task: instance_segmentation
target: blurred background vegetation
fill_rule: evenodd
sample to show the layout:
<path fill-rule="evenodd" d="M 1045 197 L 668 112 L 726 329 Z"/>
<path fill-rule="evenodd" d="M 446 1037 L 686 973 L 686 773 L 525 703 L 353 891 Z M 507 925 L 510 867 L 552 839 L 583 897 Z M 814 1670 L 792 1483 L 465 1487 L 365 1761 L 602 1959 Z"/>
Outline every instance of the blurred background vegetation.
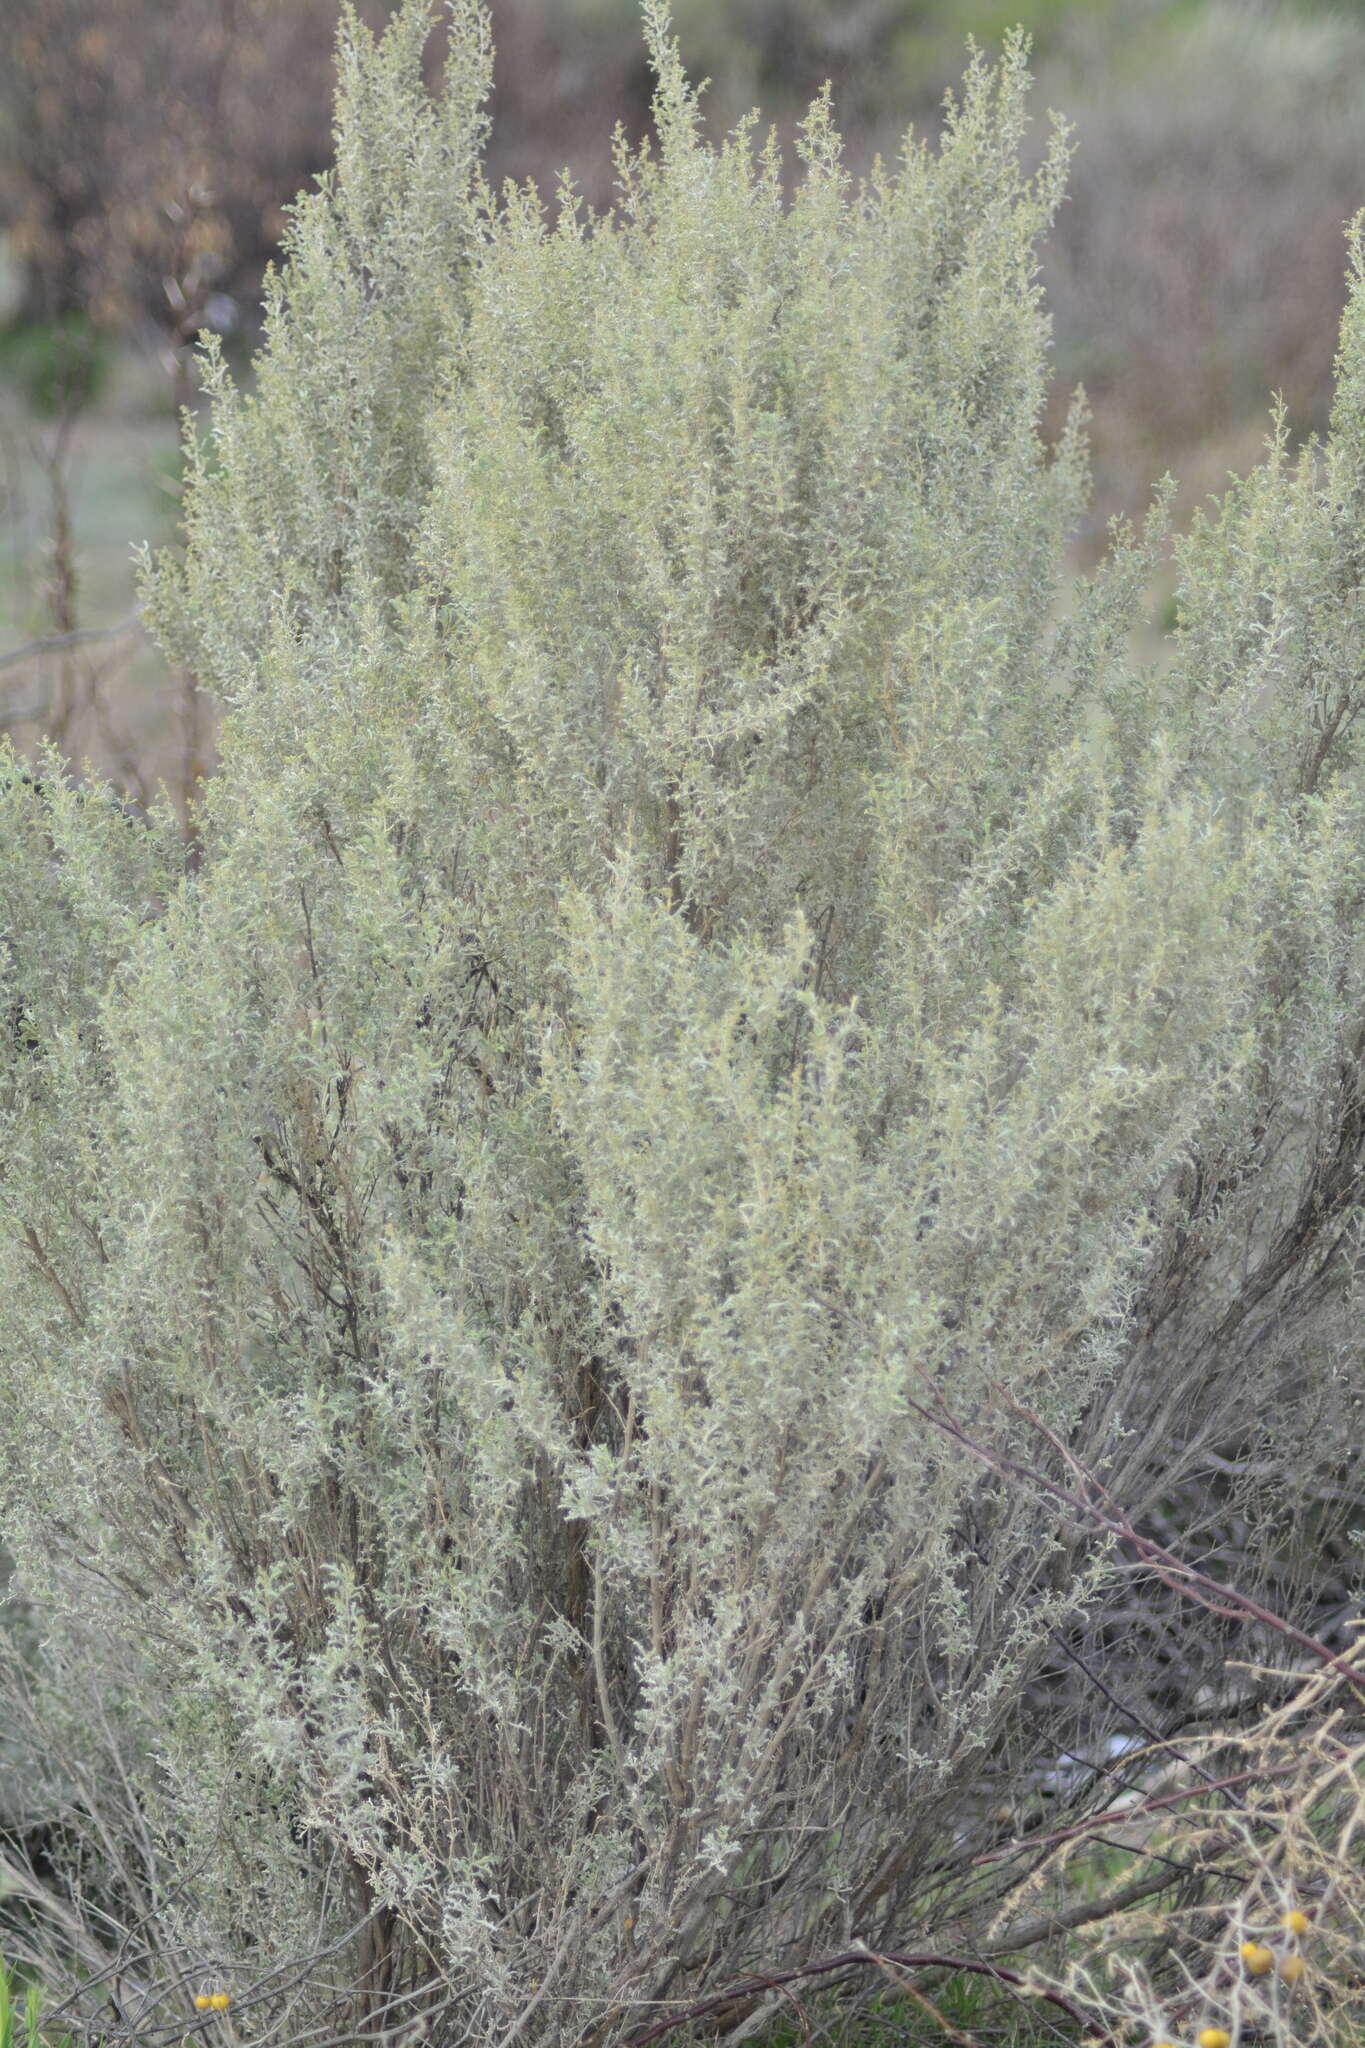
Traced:
<path fill-rule="evenodd" d="M 327 165 L 335 0 L 4 0 L 11 63 L 0 80 L 0 727 L 28 747 L 44 733 L 141 794 L 163 779 L 184 797 L 212 755 L 212 719 L 188 676 L 170 677 L 134 617 L 133 543 L 174 541 L 178 492 L 177 409 L 195 401 L 193 337 L 211 326 L 243 362 L 250 353 L 259 288 L 293 193 Z M 1096 500 L 1076 555 L 1093 560 L 1112 514 L 1140 514 L 1155 480 L 1171 468 L 1182 482 L 1177 517 L 1257 457 L 1275 391 L 1297 437 L 1324 426 L 1344 283 L 1344 223 L 1365 201 L 1365 0 L 675 0 L 675 22 L 689 67 L 713 80 L 706 104 L 718 133 L 756 105 L 786 133 L 827 78 L 855 171 L 896 152 L 907 124 L 932 134 L 970 34 L 990 48 L 1018 18 L 1033 34 L 1039 150 L 1049 106 L 1066 113 L 1076 136 L 1069 197 L 1043 258 L 1056 338 L 1055 420 L 1079 380 L 1092 404 Z M 650 88 L 634 0 L 491 0 L 498 57 L 490 167 L 495 179 L 532 177 L 549 194 L 566 168 L 594 207 L 611 204 L 610 131 L 619 120 L 634 137 L 648 128 Z M 388 0 L 361 0 L 360 13 L 378 26 Z"/>

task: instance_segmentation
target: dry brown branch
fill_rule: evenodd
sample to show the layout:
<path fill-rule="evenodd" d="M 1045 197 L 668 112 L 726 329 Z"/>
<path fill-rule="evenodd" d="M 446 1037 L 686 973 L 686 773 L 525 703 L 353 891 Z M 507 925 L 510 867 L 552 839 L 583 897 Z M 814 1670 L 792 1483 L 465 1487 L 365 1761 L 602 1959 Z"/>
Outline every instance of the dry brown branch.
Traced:
<path fill-rule="evenodd" d="M 768 1991 L 798 1983 L 807 1983 L 865 1965 L 886 1972 L 914 1971 L 957 1972 L 978 1976 L 1042 1999 L 1064 2012 L 1088 2038 L 1105 2040 L 1107 2031 L 1062 1991 L 1033 1987 L 1020 1972 L 978 1958 L 931 1952 L 898 1952 L 859 1947 L 777 1973 L 755 1975 L 626 2035 L 624 2048 L 643 2048 L 680 2027 L 704 2019 L 711 2019 Z"/>
<path fill-rule="evenodd" d="M 121 637 L 140 626 L 142 609 L 139 604 L 123 618 L 108 626 L 76 628 L 62 632 L 35 638 L 18 647 L 0 654 L 0 669 L 17 666 L 75 646 L 102 642 Z M 21 714 L 9 713 L 9 722 L 18 722 Z"/>

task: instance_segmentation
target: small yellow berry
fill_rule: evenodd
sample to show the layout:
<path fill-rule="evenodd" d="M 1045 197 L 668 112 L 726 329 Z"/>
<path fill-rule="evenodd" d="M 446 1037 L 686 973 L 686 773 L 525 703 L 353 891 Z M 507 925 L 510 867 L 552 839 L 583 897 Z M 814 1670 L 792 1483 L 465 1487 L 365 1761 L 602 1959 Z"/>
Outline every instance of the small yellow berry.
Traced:
<path fill-rule="evenodd" d="M 1296 1984 L 1303 1976 L 1307 1968 L 1305 1960 L 1297 1954 L 1284 1956 L 1279 1965 L 1279 1974 L 1283 1981 L 1291 1985 Z"/>
<path fill-rule="evenodd" d="M 194 2002 L 196 2009 L 200 2011 L 210 2010 L 211 2000 L 209 1995 L 203 1993 L 196 1995 Z"/>
<path fill-rule="evenodd" d="M 1241 1944 L 1240 1955 L 1249 1973 L 1256 1976 L 1266 1975 L 1272 1970 L 1275 1960 L 1273 1952 L 1268 1946 L 1251 1941 Z"/>
<path fill-rule="evenodd" d="M 210 2003 L 213 2010 L 218 2011 L 223 2011 L 228 2009 L 231 2003 L 230 1994 L 224 1991 L 215 1993 L 211 1996 Z"/>
<path fill-rule="evenodd" d="M 1176 2048 L 1176 2044 L 1164 2040 L 1153 2043 L 1153 2048 Z"/>
<path fill-rule="evenodd" d="M 1218 2027 L 1208 2027 L 1201 2030 L 1197 2036 L 1198 2048 L 1231 2048 L 1231 2036 L 1225 2029 Z"/>
<path fill-rule="evenodd" d="M 1299 1909 L 1293 1909 L 1284 1913 L 1281 1924 L 1286 1930 L 1297 1936 L 1301 1936 L 1309 1932 L 1310 1924 L 1308 1915 Z"/>

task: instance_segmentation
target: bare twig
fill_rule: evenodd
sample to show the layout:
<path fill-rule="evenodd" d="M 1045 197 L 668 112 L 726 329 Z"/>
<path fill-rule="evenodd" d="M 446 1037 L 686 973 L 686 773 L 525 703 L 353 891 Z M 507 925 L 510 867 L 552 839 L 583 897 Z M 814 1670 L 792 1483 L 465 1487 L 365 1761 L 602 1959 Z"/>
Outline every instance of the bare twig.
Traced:
<path fill-rule="evenodd" d="M 1359 1652 L 1337 1653 L 1319 1639 L 1277 1615 L 1254 1598 L 1182 1561 L 1172 1550 L 1139 1533 L 1114 1500 L 1046 1423 L 999 1387 L 1000 1398 L 1017 1415 L 1034 1427 L 1061 1457 L 1076 1478 L 1080 1491 L 1072 1491 L 1036 1468 L 976 1440 L 952 1414 L 938 1389 L 933 1389 L 933 1405 L 911 1402 L 914 1410 L 990 1468 L 1027 1483 L 1131 1549 L 1169 1587 L 1222 1619 L 1254 1622 L 1280 1635 L 1339 1675 L 1358 1692 L 1365 1693 L 1365 1675 L 1359 1667 Z"/>
<path fill-rule="evenodd" d="M 1156 1872 L 1146 1872 L 1116 1892 L 1099 1899 L 1077 1901 L 1075 1905 L 1008 1929 L 982 1949 L 982 1955 L 1011 1954 L 1127 1911 L 1140 1902 L 1171 1886 L 1176 1880 L 1170 1868 L 1164 1867 Z"/>
<path fill-rule="evenodd" d="M 1004 1966 L 975 1958 L 936 1953 L 908 1953 L 875 1950 L 860 1946 L 840 1954 L 783 1971 L 745 1979 L 627 2036 L 625 2048 L 641 2048 L 682 2026 L 717 2013 L 734 2004 L 796 1982 L 826 1976 L 861 1964 L 881 1970 L 946 1970 L 980 1975 L 1053 2004 L 1093 2039 L 1107 2039 L 1104 2031 L 1072 2000 L 1061 1992 L 1030 1985 L 1021 1973 Z"/>
<path fill-rule="evenodd" d="M 1055 1847 L 1113 1825 L 1120 1819 L 1125 1824 L 1196 1798 L 1208 1792 L 1240 1787 L 1272 1775 L 1283 1775 L 1292 1769 L 1293 1765 L 1286 1764 L 1253 1770 L 1245 1770 L 1148 1798 L 1124 1807 L 1118 1816 L 1111 1808 L 1088 1815 L 1065 1827 L 1040 1835 L 1022 1837 L 996 1846 L 973 1859 L 973 1867 L 1006 1860 L 1027 1850 Z"/>
<path fill-rule="evenodd" d="M 124 635 L 140 625 L 143 607 L 139 604 L 122 619 L 108 626 L 77 628 L 36 638 L 0 655 L 0 671 L 73 646 L 107 640 Z M 21 722 L 18 714 L 8 714 L 6 722 Z"/>

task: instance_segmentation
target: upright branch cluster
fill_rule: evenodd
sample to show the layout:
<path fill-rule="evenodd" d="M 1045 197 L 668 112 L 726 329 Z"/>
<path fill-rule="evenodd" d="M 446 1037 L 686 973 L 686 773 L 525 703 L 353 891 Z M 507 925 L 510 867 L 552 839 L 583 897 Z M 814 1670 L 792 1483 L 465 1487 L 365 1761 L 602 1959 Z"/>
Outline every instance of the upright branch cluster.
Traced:
<path fill-rule="evenodd" d="M 1058 1754 L 1113 1732 L 1117 1698 L 1176 1728 L 1196 1710 L 1195 1616 L 1022 1466 L 1098 1474 L 1116 1513 L 1162 1534 L 1234 1489 L 1252 1565 L 1358 1423 L 1365 840 L 1360 744 L 1365 291 L 1351 300 L 1332 438 L 1295 462 L 1278 427 L 1262 466 L 1179 545 L 1179 621 L 1162 664 L 1137 669 L 1126 652 L 1160 538 L 1122 534 L 1092 581 L 1068 583 L 1064 545 L 1085 498 L 1081 413 L 1056 449 L 1039 437 L 1048 356 L 1035 253 L 1062 191 L 1066 135 L 1024 176 L 1025 46 L 971 61 L 941 139 L 852 184 L 826 98 L 806 118 L 794 195 L 751 123 L 712 147 L 659 0 L 646 0 L 657 140 L 618 151 L 619 205 L 604 219 L 480 177 L 490 38 L 475 0 L 452 0 L 444 99 L 421 87 L 426 0 L 406 0 L 379 42 L 349 16 L 340 43 L 336 173 L 298 203 L 251 382 L 205 358 L 215 400 L 188 492 L 184 552 L 148 568 L 147 616 L 227 712 L 193 873 L 169 818 L 144 830 L 56 778 L 0 780 L 0 1403 L 6 1540 L 49 1607 L 30 1685 L 122 1758 L 128 1799 L 93 1832 L 84 1890 L 129 1936 L 85 1922 L 87 1984 L 136 1953 L 140 2026 L 182 2027 L 210 1973 L 252 2042 L 428 2021 L 441 2040 L 605 2041 L 741 1979 L 863 1945 L 973 1953 L 1012 1880 L 987 1849 L 993 1811 Z M 1108 1681 L 1057 1703 L 1058 1645 L 1105 1638 Z M 30 1758 L 31 1807 L 89 1822 L 92 1798 Z"/>

